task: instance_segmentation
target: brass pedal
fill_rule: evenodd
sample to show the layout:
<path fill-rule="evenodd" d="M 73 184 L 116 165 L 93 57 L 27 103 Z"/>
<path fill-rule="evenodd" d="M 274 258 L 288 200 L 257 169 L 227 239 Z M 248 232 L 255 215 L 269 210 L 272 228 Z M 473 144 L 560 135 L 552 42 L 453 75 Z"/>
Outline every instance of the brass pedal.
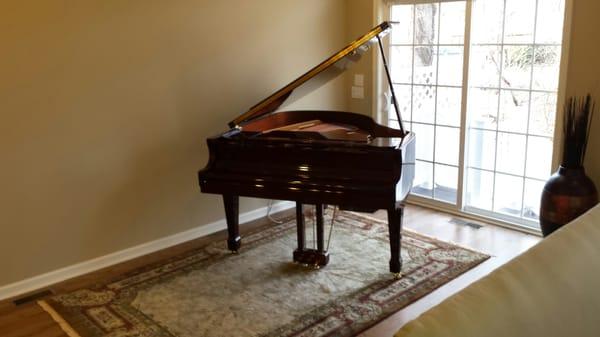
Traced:
<path fill-rule="evenodd" d="M 311 267 L 315 269 L 319 269 L 327 265 L 329 261 L 329 253 L 326 251 L 320 251 L 313 249 L 306 249 L 300 250 L 296 249 L 293 254 L 293 261 L 302 265 Z"/>

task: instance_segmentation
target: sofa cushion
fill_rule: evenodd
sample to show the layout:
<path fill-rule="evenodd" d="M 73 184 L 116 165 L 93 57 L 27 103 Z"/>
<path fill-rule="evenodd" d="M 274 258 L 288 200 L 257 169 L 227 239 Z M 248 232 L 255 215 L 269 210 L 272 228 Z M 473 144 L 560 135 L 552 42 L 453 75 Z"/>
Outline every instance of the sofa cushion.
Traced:
<path fill-rule="evenodd" d="M 600 336 L 600 205 L 597 206 L 572 222 L 558 230 L 527 251 L 485 277 L 452 296 L 406 325 L 397 332 L 396 337 L 415 336 L 489 337 L 496 336 L 559 337 Z"/>

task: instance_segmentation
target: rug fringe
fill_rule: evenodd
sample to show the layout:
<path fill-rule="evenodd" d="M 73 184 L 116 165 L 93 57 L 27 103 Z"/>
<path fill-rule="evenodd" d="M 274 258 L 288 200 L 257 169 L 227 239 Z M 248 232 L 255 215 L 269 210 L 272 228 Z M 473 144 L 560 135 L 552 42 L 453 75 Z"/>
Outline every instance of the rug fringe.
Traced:
<path fill-rule="evenodd" d="M 81 337 L 71 326 L 68 322 L 67 322 L 44 300 L 37 301 L 37 303 L 41 308 L 49 314 L 52 318 L 61 328 L 69 337 Z"/>

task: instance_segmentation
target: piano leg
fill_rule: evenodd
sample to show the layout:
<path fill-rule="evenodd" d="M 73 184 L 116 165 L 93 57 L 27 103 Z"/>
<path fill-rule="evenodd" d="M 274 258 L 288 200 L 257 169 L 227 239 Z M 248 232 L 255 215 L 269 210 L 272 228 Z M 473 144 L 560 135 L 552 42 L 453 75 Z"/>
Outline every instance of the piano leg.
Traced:
<path fill-rule="evenodd" d="M 303 204 L 302 204 L 298 202 L 296 204 L 296 210 L 297 232 L 297 239 L 298 247 L 297 251 L 303 251 L 305 248 L 305 228 L 304 213 L 304 209 Z"/>
<path fill-rule="evenodd" d="M 227 226 L 228 232 L 228 240 L 227 242 L 229 250 L 235 253 L 237 253 L 241 245 L 241 238 L 239 234 L 239 196 L 235 195 L 223 195 L 224 206 L 226 215 Z"/>
<path fill-rule="evenodd" d="M 316 228 L 317 234 L 316 232 L 317 240 L 317 251 L 320 255 L 324 253 L 324 225 L 323 212 L 324 208 L 322 204 L 317 204 L 316 207 Z"/>
<path fill-rule="evenodd" d="M 298 247 L 293 253 L 293 261 L 299 263 L 307 264 L 304 258 L 306 246 L 305 248 L 305 227 L 304 208 L 302 203 L 296 202 L 296 211 L 297 233 L 297 241 Z"/>
<path fill-rule="evenodd" d="M 390 267 L 390 272 L 394 273 L 398 278 L 400 275 L 402 265 L 401 254 L 401 233 L 404 205 L 400 205 L 388 209 L 388 219 L 389 235 L 391 254 L 391 258 L 389 263 Z"/>

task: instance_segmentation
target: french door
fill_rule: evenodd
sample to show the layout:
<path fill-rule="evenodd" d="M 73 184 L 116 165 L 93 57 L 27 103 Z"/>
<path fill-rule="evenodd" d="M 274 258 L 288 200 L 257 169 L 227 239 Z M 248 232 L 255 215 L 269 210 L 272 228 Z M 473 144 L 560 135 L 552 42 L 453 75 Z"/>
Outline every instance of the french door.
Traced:
<path fill-rule="evenodd" d="M 400 23 L 391 31 L 390 58 L 392 78 L 406 127 L 417 134 L 416 174 L 411 198 L 538 229 L 539 202 L 543 184 L 550 174 L 553 159 L 559 76 L 561 62 L 565 0 L 518 0 L 396 1 L 389 8 L 390 20 Z M 398 125 L 393 111 L 388 114 L 390 126 Z"/>

